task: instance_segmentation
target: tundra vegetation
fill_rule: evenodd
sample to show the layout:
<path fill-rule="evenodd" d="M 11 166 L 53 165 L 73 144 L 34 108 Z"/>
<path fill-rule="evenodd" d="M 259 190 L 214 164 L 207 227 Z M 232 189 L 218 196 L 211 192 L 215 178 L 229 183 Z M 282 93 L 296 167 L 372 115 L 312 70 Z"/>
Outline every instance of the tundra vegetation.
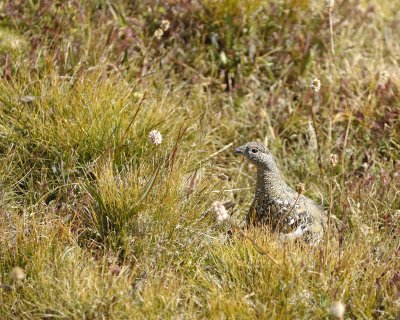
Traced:
<path fill-rule="evenodd" d="M 325 2 L 313 0 L 248 0 L 88 1 L 4 0 L 0 4 L 0 319 L 251 319 L 326 319 L 330 318 L 395 319 L 400 308 L 400 68 L 400 1 L 342 0 Z M 253 196 L 255 167 L 233 153 L 234 148 L 248 141 L 267 142 L 290 186 L 304 183 L 304 194 L 323 205 L 330 216 L 330 231 L 320 246 L 312 248 L 302 243 L 280 243 L 279 236 L 258 228 L 240 229 Z M 218 223 L 213 212 L 215 206 L 228 212 L 231 223 Z"/>

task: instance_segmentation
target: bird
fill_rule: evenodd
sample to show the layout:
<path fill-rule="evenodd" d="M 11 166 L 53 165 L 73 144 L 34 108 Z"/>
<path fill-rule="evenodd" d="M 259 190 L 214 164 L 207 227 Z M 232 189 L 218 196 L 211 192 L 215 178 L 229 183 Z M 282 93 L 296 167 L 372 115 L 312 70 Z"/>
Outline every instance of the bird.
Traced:
<path fill-rule="evenodd" d="M 246 218 L 247 226 L 267 225 L 271 228 L 273 232 L 280 232 L 279 238 L 283 241 L 294 240 L 301 238 L 312 245 L 318 245 L 323 238 L 324 232 L 327 222 L 327 217 L 324 209 L 309 198 L 303 195 L 304 185 L 299 185 L 296 191 L 289 187 L 285 181 L 277 165 L 274 157 L 269 150 L 264 144 L 256 142 L 249 142 L 235 149 L 235 153 L 243 156 L 256 166 L 257 170 L 256 189 L 254 198 Z"/>

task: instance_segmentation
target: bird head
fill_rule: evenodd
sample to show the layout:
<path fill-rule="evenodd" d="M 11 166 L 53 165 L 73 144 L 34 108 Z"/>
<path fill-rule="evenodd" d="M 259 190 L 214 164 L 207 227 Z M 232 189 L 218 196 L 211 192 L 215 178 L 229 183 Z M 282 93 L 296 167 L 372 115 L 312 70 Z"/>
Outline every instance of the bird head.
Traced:
<path fill-rule="evenodd" d="M 271 171 L 275 171 L 276 165 L 273 157 L 268 148 L 264 144 L 256 142 L 249 142 L 237 148 L 235 151 L 236 154 L 240 154 L 247 158 L 254 164 L 258 167 Z"/>

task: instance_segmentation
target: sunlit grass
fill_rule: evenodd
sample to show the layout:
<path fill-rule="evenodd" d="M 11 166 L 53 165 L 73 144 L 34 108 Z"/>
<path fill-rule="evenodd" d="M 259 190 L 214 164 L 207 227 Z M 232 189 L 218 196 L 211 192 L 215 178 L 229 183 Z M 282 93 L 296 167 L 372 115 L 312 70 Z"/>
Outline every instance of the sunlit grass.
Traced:
<path fill-rule="evenodd" d="M 0 29 L 1 75 L 0 94 L 0 319 L 162 319 L 167 318 L 256 319 L 328 319 L 331 304 L 338 300 L 346 305 L 345 318 L 376 319 L 396 318 L 399 308 L 400 276 L 399 250 L 400 126 L 398 43 L 399 5 L 393 1 L 372 2 L 336 1 L 332 14 L 332 35 L 325 3 L 314 1 L 205 1 L 200 4 L 183 1 L 169 4 L 150 1 L 144 3 L 88 1 L 83 4 L 67 1 L 62 5 L 31 2 L 15 6 L 10 0 L 1 5 L 6 14 Z M 305 183 L 305 194 L 328 209 L 332 197 L 332 228 L 327 247 L 311 248 L 302 243 L 280 244 L 277 235 L 258 228 L 246 231 L 253 243 L 226 224 L 217 224 L 212 209 L 213 201 L 229 201 L 235 204 L 229 211 L 235 224 L 242 225 L 253 195 L 255 168 L 233 154 L 233 148 L 251 140 L 266 141 L 290 185 Z M 148 136 L 153 129 L 162 134 L 162 144 L 154 144 Z M 153 35 L 165 19 L 171 23 L 159 39 Z M 322 82 L 319 92 L 313 92 L 308 85 L 316 77 Z M 332 154 L 338 159 L 334 167 L 329 163 Z M 13 270 L 22 270 L 24 277 L 17 277 Z"/>

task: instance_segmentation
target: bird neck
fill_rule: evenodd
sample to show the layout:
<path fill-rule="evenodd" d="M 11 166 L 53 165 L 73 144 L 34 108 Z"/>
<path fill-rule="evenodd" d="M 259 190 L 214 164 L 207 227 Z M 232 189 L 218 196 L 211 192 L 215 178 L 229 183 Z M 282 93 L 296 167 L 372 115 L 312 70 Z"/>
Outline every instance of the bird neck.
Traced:
<path fill-rule="evenodd" d="M 267 195 L 278 193 L 287 187 L 287 185 L 278 169 L 274 167 L 274 170 L 267 170 L 263 168 L 258 168 L 257 173 L 257 192 Z"/>

